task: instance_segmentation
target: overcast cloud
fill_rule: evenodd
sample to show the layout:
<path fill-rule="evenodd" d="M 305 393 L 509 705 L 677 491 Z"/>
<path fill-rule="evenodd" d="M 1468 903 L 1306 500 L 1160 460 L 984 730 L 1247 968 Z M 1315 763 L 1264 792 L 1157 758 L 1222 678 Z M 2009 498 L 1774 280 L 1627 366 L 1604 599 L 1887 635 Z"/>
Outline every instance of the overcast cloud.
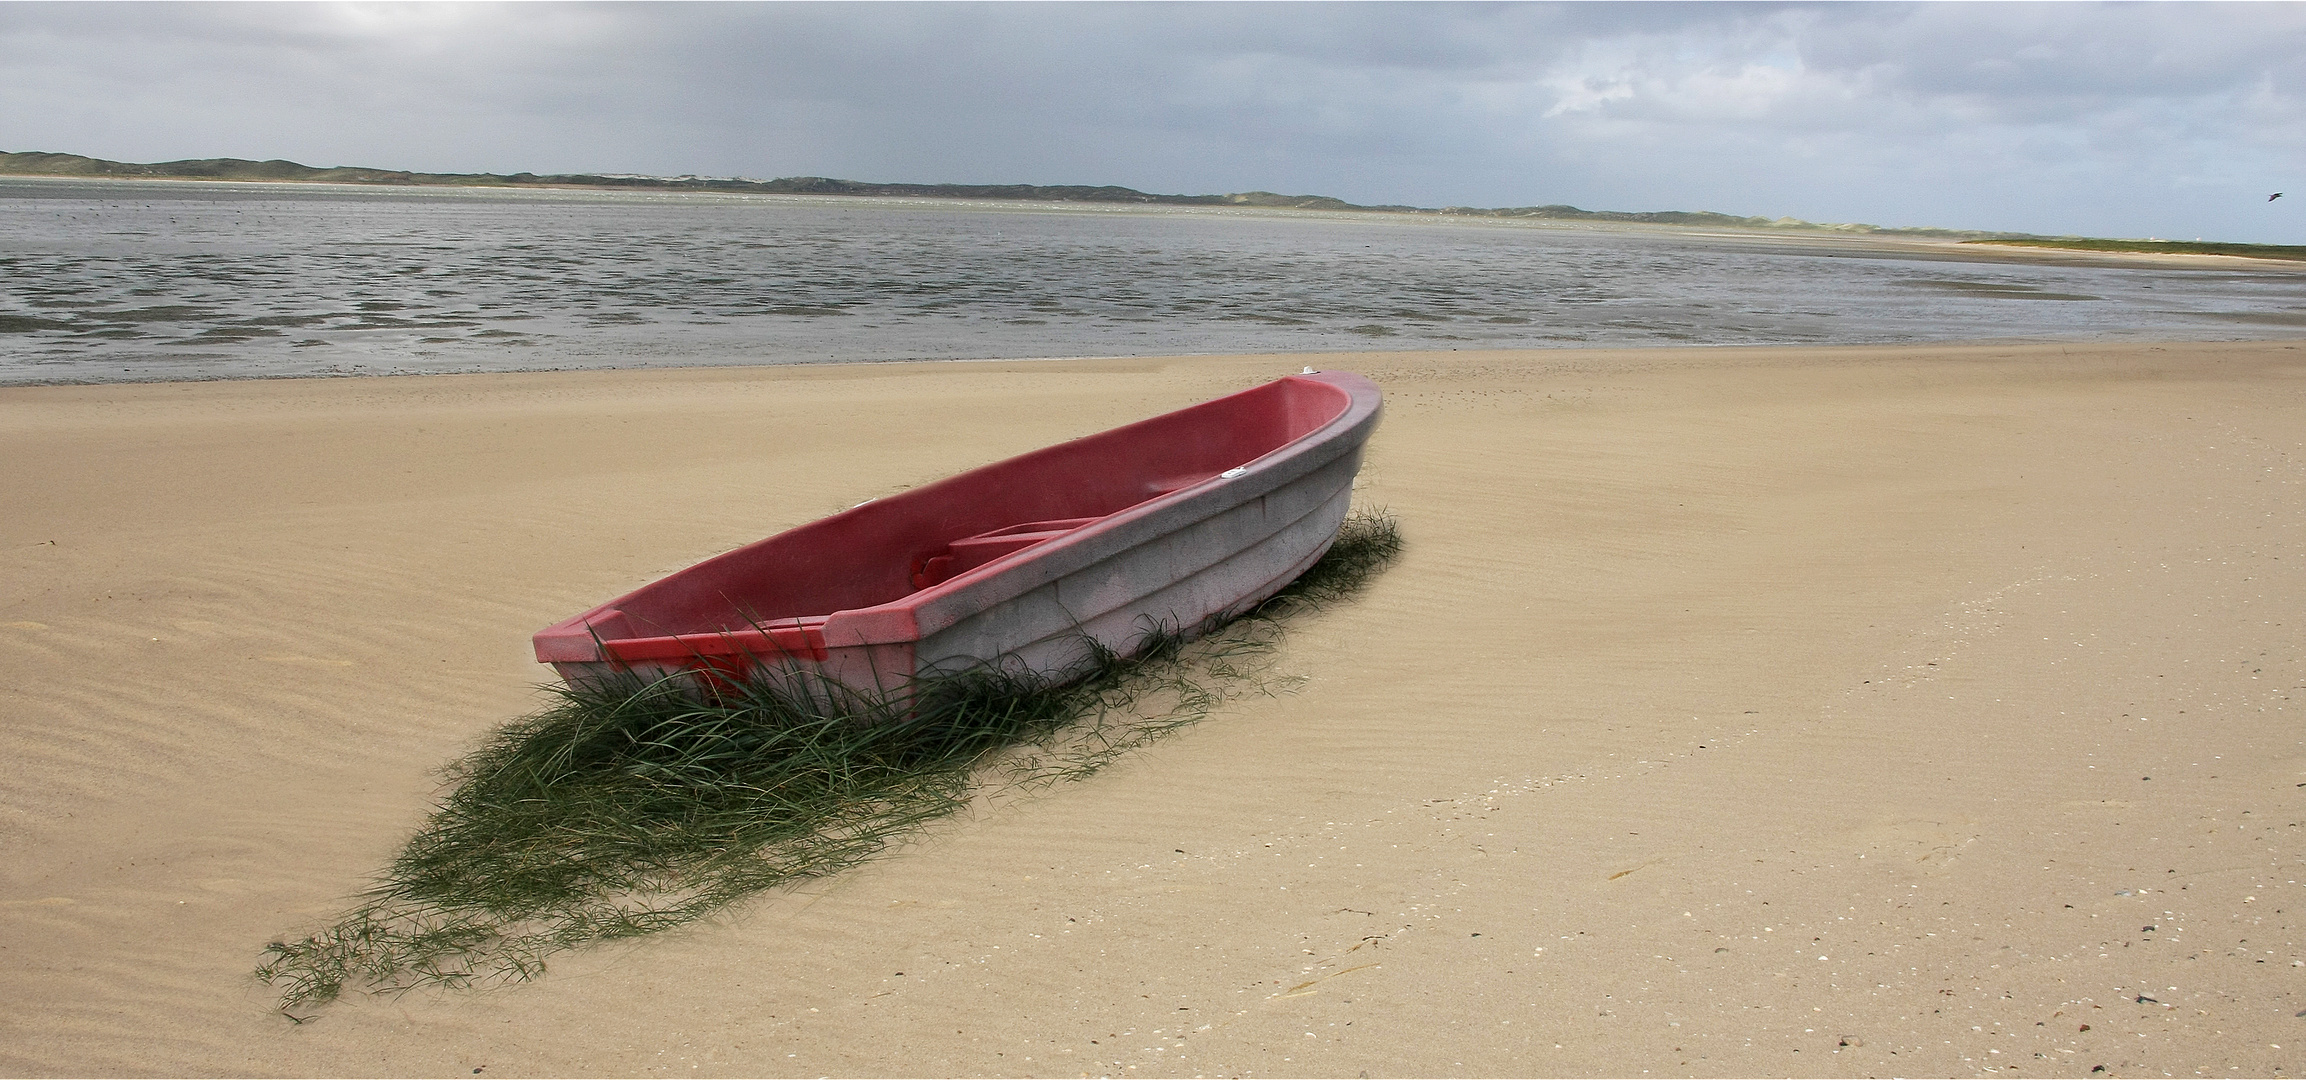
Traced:
<path fill-rule="evenodd" d="M 1357 202 L 1498 206 L 1556 203 L 1620 210 L 1687 209 L 1884 224 L 2306 244 L 2306 4 L 1672 5 L 662 4 L 658 5 L 0 4 L 0 149 L 57 151 L 134 161 L 223 156 L 441 171 L 686 173 L 931 182 L 1110 183 L 1177 194 L 1262 190 L 1333 195 Z"/>

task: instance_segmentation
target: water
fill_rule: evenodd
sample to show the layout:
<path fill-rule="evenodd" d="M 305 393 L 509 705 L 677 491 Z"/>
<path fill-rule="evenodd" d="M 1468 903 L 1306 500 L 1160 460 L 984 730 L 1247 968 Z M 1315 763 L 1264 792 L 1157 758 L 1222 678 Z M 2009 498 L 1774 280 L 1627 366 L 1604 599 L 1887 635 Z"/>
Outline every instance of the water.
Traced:
<path fill-rule="evenodd" d="M 1805 236 L 1773 237 L 1620 227 L 1247 210 L 1015 205 L 812 197 L 0 179 L 0 383 L 804 362 L 1445 348 L 1876 343 L 1945 340 L 2212 340 L 2306 337 L 2306 269 L 2182 269 L 2105 261 L 2059 264 Z"/>

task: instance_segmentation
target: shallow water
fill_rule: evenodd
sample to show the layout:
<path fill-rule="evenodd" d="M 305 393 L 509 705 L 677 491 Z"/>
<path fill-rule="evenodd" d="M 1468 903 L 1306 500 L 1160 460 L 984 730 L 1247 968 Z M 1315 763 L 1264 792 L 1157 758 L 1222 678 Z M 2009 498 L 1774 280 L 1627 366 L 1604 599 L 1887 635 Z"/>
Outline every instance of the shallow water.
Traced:
<path fill-rule="evenodd" d="M 1247 210 L 1017 205 L 824 197 L 0 179 L 0 383 L 804 362 L 1448 348 L 1886 343 L 1943 340 L 2261 339 L 2306 336 L 2306 271 L 2030 263 L 1807 236 L 1775 237 L 1627 227 Z"/>

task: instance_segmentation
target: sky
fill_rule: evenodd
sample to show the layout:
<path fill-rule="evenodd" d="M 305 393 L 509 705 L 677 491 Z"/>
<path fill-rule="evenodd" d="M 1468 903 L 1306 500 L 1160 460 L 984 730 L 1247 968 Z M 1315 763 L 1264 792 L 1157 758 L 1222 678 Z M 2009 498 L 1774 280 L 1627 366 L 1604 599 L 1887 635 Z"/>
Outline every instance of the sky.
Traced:
<path fill-rule="evenodd" d="M 2306 4 L 1173 4 L 957 3 L 611 4 L 0 3 L 0 150 L 65 152 L 133 162 L 232 157 L 447 172 L 611 172 L 966 183 L 1115 184 L 1164 193 L 1270 191 L 1427 206 L 1569 205 L 1611 210 L 1704 210 L 1805 220 L 2105 236 L 2306 244 Z"/>

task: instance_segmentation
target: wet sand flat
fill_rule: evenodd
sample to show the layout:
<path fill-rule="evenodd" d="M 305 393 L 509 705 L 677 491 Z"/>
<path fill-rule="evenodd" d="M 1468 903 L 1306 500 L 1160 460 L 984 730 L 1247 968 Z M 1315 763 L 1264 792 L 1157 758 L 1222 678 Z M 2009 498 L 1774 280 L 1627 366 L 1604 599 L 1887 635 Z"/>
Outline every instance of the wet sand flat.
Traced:
<path fill-rule="evenodd" d="M 2296 1075 L 2306 1062 L 2306 345 L 2281 343 L 1388 353 L 0 388 L 0 928 L 0 1071 L 11 1074 L 638 1075 Z M 1307 364 L 1366 372 L 1388 392 L 1359 495 L 1397 514 L 1410 547 L 1359 599 L 1294 623 L 1276 662 L 1295 692 L 1245 698 L 1090 780 L 991 803 L 881 860 L 656 938 L 559 957 L 543 980 L 511 989 L 348 998 L 295 1025 L 249 975 L 267 941 L 324 925 L 424 816 L 441 767 L 493 726 L 538 704 L 530 632 L 697 559 L 910 484 L 1257 383 Z"/>

